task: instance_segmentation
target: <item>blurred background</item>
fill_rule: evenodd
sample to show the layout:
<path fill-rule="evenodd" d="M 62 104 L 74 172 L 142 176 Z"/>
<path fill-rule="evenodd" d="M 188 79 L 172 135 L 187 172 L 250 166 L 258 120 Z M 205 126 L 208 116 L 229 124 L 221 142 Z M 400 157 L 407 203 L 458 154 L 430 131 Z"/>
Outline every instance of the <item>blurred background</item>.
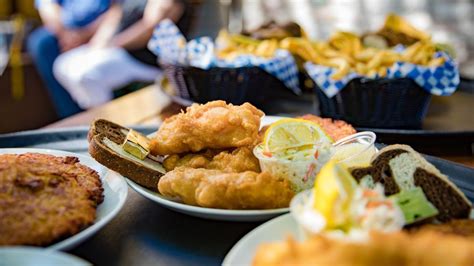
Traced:
<path fill-rule="evenodd" d="M 336 30 L 344 30 L 359 33 L 375 30 L 381 26 L 387 14 L 393 12 L 403 16 L 416 27 L 430 33 L 435 41 L 450 43 L 455 49 L 462 79 L 461 90 L 473 92 L 472 85 L 474 78 L 474 0 L 449 1 L 445 0 L 405 0 L 391 1 L 369 0 L 217 0 L 186 1 L 192 5 L 192 14 L 188 17 L 189 23 L 188 37 L 207 36 L 215 37 L 221 28 L 226 28 L 231 32 L 240 32 L 245 29 L 251 30 L 271 21 L 282 23 L 294 21 L 301 25 L 311 38 L 325 40 Z M 27 48 L 30 35 L 41 27 L 44 22 L 38 13 L 38 2 L 47 2 L 30 0 L 0 0 L 0 133 L 38 128 L 88 108 L 93 108 L 93 105 L 82 105 L 75 109 L 70 109 L 62 113 L 54 103 L 54 96 L 47 88 L 40 64 L 35 64 L 32 55 Z M 145 82 L 131 82 L 114 88 L 114 97 L 119 97 L 154 82 L 149 80 Z M 143 15 L 145 1 L 141 1 L 143 5 L 137 15 L 137 19 Z"/>

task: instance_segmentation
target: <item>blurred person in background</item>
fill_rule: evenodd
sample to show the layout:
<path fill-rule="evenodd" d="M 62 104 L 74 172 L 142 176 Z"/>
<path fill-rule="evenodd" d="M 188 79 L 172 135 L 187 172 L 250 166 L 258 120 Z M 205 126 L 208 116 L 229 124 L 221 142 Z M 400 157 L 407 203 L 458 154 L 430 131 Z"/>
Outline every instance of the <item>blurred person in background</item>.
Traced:
<path fill-rule="evenodd" d="M 62 53 L 88 42 L 92 37 L 98 28 L 101 19 L 101 15 L 109 9 L 112 0 L 36 0 L 35 5 L 38 10 L 44 26 L 37 29 L 29 35 L 27 43 L 28 51 L 32 58 L 42 79 L 44 80 L 56 111 L 60 118 L 64 118 L 82 110 L 71 97 L 67 91 L 58 83 L 53 74 L 52 70 L 55 59 Z"/>
<path fill-rule="evenodd" d="M 161 20 L 168 18 L 174 21 L 185 34 L 189 26 L 190 8 L 186 1 L 182 0 L 123 0 L 115 2 L 104 16 L 97 31 L 89 43 L 73 49 L 59 56 L 54 65 L 54 75 L 58 80 L 68 91 L 81 108 L 87 109 L 104 103 L 112 99 L 114 90 L 135 81 L 141 81 L 148 82 L 153 81 L 162 73 L 157 65 L 157 57 L 147 49 L 147 44 L 152 34 L 154 28 Z"/>

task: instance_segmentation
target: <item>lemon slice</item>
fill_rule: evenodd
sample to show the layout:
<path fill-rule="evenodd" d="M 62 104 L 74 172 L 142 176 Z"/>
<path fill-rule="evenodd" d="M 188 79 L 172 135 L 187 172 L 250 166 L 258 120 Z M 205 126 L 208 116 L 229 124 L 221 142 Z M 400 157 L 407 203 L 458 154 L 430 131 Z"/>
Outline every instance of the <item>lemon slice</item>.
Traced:
<path fill-rule="evenodd" d="M 357 187 L 357 183 L 344 165 L 336 162 L 335 160 L 331 160 L 322 168 L 316 179 L 314 187 L 314 208 L 326 219 L 327 229 L 344 229 L 350 226 L 350 212 L 349 208 L 355 191 Z"/>
<path fill-rule="evenodd" d="M 282 119 L 272 124 L 265 133 L 263 143 L 265 152 L 276 153 L 288 152 L 292 153 L 296 153 L 313 149 L 315 144 L 319 142 L 325 142 L 332 143 L 333 141 L 321 128 L 318 124 L 307 120 L 288 118 L 286 119 Z"/>

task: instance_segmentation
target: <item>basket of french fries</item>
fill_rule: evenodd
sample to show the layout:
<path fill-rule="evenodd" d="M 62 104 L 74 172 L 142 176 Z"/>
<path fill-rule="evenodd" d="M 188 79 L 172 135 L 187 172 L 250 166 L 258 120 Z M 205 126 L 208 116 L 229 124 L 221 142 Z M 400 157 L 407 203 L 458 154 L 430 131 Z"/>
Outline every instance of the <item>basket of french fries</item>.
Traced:
<path fill-rule="evenodd" d="M 314 88 L 319 100 L 319 108 L 322 115 L 338 119 L 343 119 L 355 125 L 363 127 L 392 128 L 414 128 L 421 127 L 424 118 L 432 95 L 450 95 L 455 91 L 459 83 L 459 73 L 456 65 L 448 54 L 432 41 L 429 35 L 416 29 L 401 18 L 394 15 L 389 15 L 383 28 L 378 32 L 361 36 L 347 32 L 335 32 L 327 42 L 316 42 L 305 39 L 292 40 L 287 39 L 283 46 L 305 60 L 304 68 L 314 82 Z"/>
<path fill-rule="evenodd" d="M 162 65 L 166 76 L 176 90 L 175 95 L 185 99 L 189 99 L 199 103 L 203 103 L 214 100 L 224 100 L 227 102 L 235 104 L 241 104 L 245 102 L 250 102 L 256 105 L 261 105 L 265 101 L 271 101 L 274 95 L 291 94 L 291 93 L 280 80 L 257 67 L 223 68 L 211 68 L 206 70 L 194 67 L 188 67 L 172 65 Z"/>
<path fill-rule="evenodd" d="M 230 34 L 222 30 L 215 41 L 208 37 L 202 37 L 188 41 L 182 36 L 174 24 L 167 20 L 160 23 L 156 28 L 148 46 L 151 51 L 158 55 L 160 64 L 163 68 L 165 75 L 175 89 L 174 95 L 179 97 L 198 102 L 205 102 L 215 100 L 223 100 L 235 104 L 241 104 L 247 101 L 259 106 L 278 97 L 286 97 L 300 94 L 298 68 L 294 58 L 288 50 L 280 49 L 278 39 L 258 39 L 253 36 L 241 34 Z M 272 34 L 283 34 L 285 31 L 276 31 Z M 263 36 L 272 32 L 262 32 Z"/>

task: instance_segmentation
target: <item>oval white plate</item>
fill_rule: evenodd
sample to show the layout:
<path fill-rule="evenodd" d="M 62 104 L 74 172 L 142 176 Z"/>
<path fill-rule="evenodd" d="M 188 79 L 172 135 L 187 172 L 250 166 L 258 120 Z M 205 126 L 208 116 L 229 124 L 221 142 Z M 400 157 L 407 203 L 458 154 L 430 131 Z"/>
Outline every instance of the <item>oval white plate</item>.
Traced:
<path fill-rule="evenodd" d="M 137 192 L 143 196 L 169 209 L 182 213 L 193 216 L 207 219 L 227 221 L 263 221 L 288 212 L 290 208 L 285 208 L 262 210 L 231 210 L 207 208 L 189 205 L 177 202 L 165 197 L 159 193 L 143 187 L 127 178 L 126 179 L 127 183 Z M 267 116 L 262 119 L 261 125 L 264 126 L 274 122 L 282 118 L 283 117 Z M 154 134 L 149 135 L 151 138 Z"/>
<path fill-rule="evenodd" d="M 238 265 L 242 266 L 251 265 L 258 246 L 264 243 L 280 241 L 285 239 L 289 236 L 291 236 L 298 240 L 301 239 L 297 223 L 294 219 L 291 214 L 285 214 L 269 221 L 259 226 L 251 231 L 235 244 L 225 257 L 222 265 L 225 266 Z"/>
<path fill-rule="evenodd" d="M 145 188 L 139 185 L 127 178 L 126 181 L 134 190 L 143 196 L 167 208 L 184 214 L 207 219 L 227 221 L 234 221 L 238 222 L 243 221 L 260 221 L 267 220 L 276 216 L 280 215 L 289 211 L 289 208 L 272 209 L 264 210 L 231 210 L 207 208 L 189 205 L 177 202 L 167 198 L 159 193 Z"/>
<path fill-rule="evenodd" d="M 0 249 L 0 266 L 14 265 L 19 266 L 32 266 L 41 265 L 62 266 L 66 265 L 71 266 L 88 266 L 92 265 L 92 264 L 82 259 L 72 255 L 65 253 L 57 251 L 51 250 L 46 250 L 42 248 L 32 247 L 5 247 Z"/>
<path fill-rule="evenodd" d="M 98 163 L 89 156 L 73 153 L 55 150 L 46 149 L 14 148 L 9 149 L 0 149 L 0 154 L 19 154 L 31 152 L 54 155 L 57 156 L 73 156 L 79 158 L 81 164 L 83 164 L 97 171 L 100 176 L 104 190 L 104 201 L 98 206 L 96 214 L 97 216 L 94 224 L 88 227 L 76 234 L 61 241 L 47 247 L 47 249 L 56 250 L 68 250 L 78 245 L 94 234 L 105 225 L 114 217 L 115 217 L 123 206 L 127 197 L 128 189 L 127 185 L 123 177 L 114 172 L 109 170 Z"/>

